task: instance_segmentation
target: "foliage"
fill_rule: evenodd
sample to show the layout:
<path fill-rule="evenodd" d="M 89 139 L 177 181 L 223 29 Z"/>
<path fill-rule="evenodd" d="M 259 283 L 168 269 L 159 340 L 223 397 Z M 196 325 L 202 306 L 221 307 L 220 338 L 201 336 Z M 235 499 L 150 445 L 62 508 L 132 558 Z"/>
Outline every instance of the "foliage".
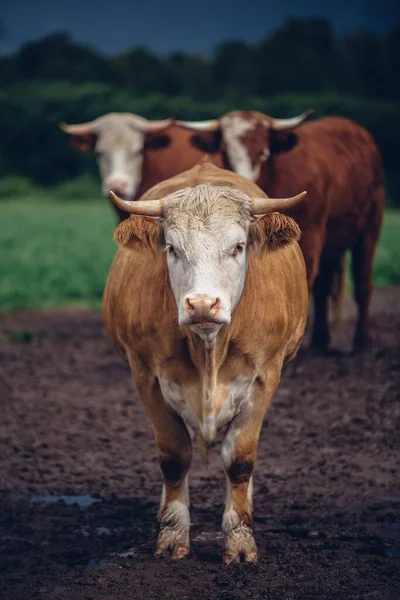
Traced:
<path fill-rule="evenodd" d="M 77 83 L 91 82 L 106 83 L 127 89 L 132 93 L 142 95 L 160 92 L 167 95 L 190 96 L 200 99 L 215 99 L 231 95 L 270 95 L 288 91 L 317 93 L 333 91 L 386 99 L 400 99 L 399 67 L 400 45 L 400 29 L 395 27 L 385 37 L 372 32 L 358 31 L 342 36 L 337 36 L 328 20 L 320 18 L 288 18 L 280 28 L 269 35 L 259 43 L 251 44 L 233 40 L 222 43 L 209 58 L 179 52 L 164 56 L 159 56 L 145 47 L 133 47 L 116 56 L 109 57 L 90 47 L 74 42 L 66 32 L 57 32 L 23 45 L 15 54 L 0 59 L 0 79 L 5 86 L 21 82 L 65 80 Z"/>
<path fill-rule="evenodd" d="M 0 253 L 6 259 L 0 262 L 0 310 L 44 309 L 62 306 L 100 306 L 103 289 L 109 267 L 116 248 L 112 235 L 116 222 L 115 215 L 105 199 L 97 202 L 55 202 L 53 198 L 45 199 L 17 198 L 0 204 L 0 218 L 2 225 L 0 232 Z M 375 262 L 375 281 L 378 286 L 400 284 L 400 251 L 398 243 L 398 233 L 400 226 L 400 213 L 388 209 Z"/>
<path fill-rule="evenodd" d="M 21 174 L 32 179 L 38 185 L 53 185 L 88 173 L 98 179 L 96 161 L 92 156 L 80 154 L 68 147 L 68 137 L 58 129 L 58 123 L 65 121 L 71 123 L 90 120 L 110 111 L 136 113 L 151 119 L 163 118 L 172 114 L 182 119 L 208 119 L 237 108 L 252 109 L 280 117 L 292 116 L 310 107 L 314 108 L 317 117 L 333 114 L 339 114 L 350 118 L 364 126 L 373 134 L 382 152 L 389 190 L 395 202 L 400 202 L 400 178 L 397 162 L 398 140 L 400 136 L 400 112 L 398 103 L 364 99 L 332 93 L 316 94 L 281 94 L 265 98 L 259 97 L 231 98 L 209 101 L 195 101 L 187 97 L 175 96 L 171 97 L 155 93 L 146 97 L 134 96 L 126 90 L 105 84 L 91 83 L 78 85 L 66 82 L 18 84 L 0 92 L 0 163 L 4 174 Z"/>

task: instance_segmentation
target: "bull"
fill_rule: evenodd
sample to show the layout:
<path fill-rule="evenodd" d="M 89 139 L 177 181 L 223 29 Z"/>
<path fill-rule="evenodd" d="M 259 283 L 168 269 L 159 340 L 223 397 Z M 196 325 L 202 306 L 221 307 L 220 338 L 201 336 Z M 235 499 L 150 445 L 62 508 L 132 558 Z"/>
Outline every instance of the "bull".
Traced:
<path fill-rule="evenodd" d="M 358 320 L 354 337 L 354 350 L 360 350 L 369 345 L 372 339 L 369 316 L 369 310 L 373 286 L 373 259 L 381 228 L 384 205 L 384 189 L 381 156 L 372 136 L 362 127 L 347 119 L 338 117 L 328 117 L 305 123 L 312 110 L 293 118 L 281 120 L 253 111 L 234 111 L 216 119 L 204 122 L 177 122 L 198 135 L 221 135 L 221 149 L 233 170 L 255 182 L 269 195 L 280 197 L 293 195 L 297 189 L 307 189 L 307 197 L 304 203 L 284 213 L 296 220 L 302 232 L 300 243 L 306 263 L 309 289 L 314 293 L 314 324 L 311 344 L 315 349 L 326 351 L 330 344 L 330 331 L 328 315 L 328 301 L 332 296 L 337 320 L 340 316 L 346 285 L 346 251 L 351 250 L 355 298 L 358 308 Z"/>
<path fill-rule="evenodd" d="M 257 550 L 252 528 L 252 479 L 263 420 L 280 380 L 283 365 L 295 356 L 303 337 L 307 318 L 308 294 L 304 260 L 298 242 L 300 231 L 295 221 L 277 211 L 295 206 L 306 194 L 284 199 L 270 199 L 251 181 L 204 161 L 192 169 L 153 187 L 137 202 L 125 201 L 110 193 L 114 203 L 132 216 L 119 224 L 114 235 L 119 247 L 108 276 L 104 294 L 104 317 L 107 331 L 117 350 L 129 364 L 140 397 L 152 425 L 164 481 L 159 511 L 160 530 L 155 553 L 181 559 L 189 554 L 189 530 L 190 524 L 188 478 L 195 435 L 208 447 L 215 441 L 218 430 L 226 428 L 222 443 L 222 458 L 227 480 L 227 495 L 222 524 L 224 539 L 223 562 L 228 564 L 241 558 L 249 562 L 257 561 Z"/>

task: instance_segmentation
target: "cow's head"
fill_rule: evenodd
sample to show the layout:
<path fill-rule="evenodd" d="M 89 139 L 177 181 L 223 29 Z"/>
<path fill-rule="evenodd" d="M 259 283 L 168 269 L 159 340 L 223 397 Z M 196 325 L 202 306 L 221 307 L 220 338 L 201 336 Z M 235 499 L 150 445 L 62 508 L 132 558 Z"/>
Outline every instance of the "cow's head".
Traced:
<path fill-rule="evenodd" d="M 172 124 L 173 120 L 149 121 L 139 116 L 128 113 L 109 113 L 93 121 L 87 123 L 72 125 L 61 124 L 60 126 L 63 131 L 70 135 L 72 146 L 82 152 L 94 152 L 97 158 L 102 180 L 103 192 L 107 196 L 111 190 L 127 199 L 133 199 L 141 181 L 143 154 L 145 144 L 151 147 L 159 147 L 166 141 L 156 137 Z"/>
<path fill-rule="evenodd" d="M 150 217 L 154 219 L 135 217 L 122 222 L 116 230 L 115 239 L 122 245 L 146 244 L 165 249 L 171 287 L 177 304 L 179 325 L 188 326 L 210 345 L 214 343 L 217 334 L 222 325 L 230 323 L 232 312 L 238 303 L 244 288 L 248 262 L 248 250 L 251 245 L 257 252 L 270 252 L 296 241 L 300 234 L 299 227 L 292 219 L 276 212 L 294 206 L 305 196 L 305 191 L 292 199 L 251 198 L 236 188 L 207 184 L 201 184 L 194 187 L 182 189 L 160 200 L 126 202 L 110 194 L 113 201 L 119 208 L 133 214 Z M 257 219 L 261 213 L 264 217 Z"/>
<path fill-rule="evenodd" d="M 300 115 L 287 119 L 277 119 L 255 111 L 234 111 L 214 120 L 199 122 L 190 122 L 178 121 L 177 124 L 198 132 L 221 131 L 225 151 L 232 169 L 237 173 L 253 181 L 257 181 L 260 175 L 261 167 L 271 154 L 291 150 L 297 143 L 296 137 L 291 131 L 304 122 L 313 111 L 309 110 Z"/>

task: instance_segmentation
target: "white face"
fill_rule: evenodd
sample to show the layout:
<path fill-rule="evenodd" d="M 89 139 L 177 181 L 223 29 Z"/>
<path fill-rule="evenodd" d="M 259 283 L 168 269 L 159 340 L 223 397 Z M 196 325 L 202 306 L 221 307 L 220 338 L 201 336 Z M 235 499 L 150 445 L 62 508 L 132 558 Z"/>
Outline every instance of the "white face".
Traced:
<path fill-rule="evenodd" d="M 262 147 L 262 151 L 255 165 L 253 164 L 248 147 L 248 143 L 252 143 L 251 134 L 261 124 L 262 127 L 268 128 L 268 123 L 253 119 L 246 119 L 239 116 L 225 116 L 220 121 L 229 161 L 234 171 L 240 175 L 255 182 L 259 178 L 262 163 L 269 157 L 269 149 Z M 246 144 L 246 136 L 250 137 L 250 141 Z"/>
<path fill-rule="evenodd" d="M 95 149 L 102 180 L 103 193 L 107 195 L 113 191 L 127 200 L 133 200 L 141 181 L 143 157 L 142 153 L 145 135 L 122 117 L 109 123 L 105 122 L 98 129 Z"/>
<path fill-rule="evenodd" d="M 245 224 L 241 225 L 235 219 L 216 213 L 205 219 L 193 217 L 183 220 L 183 227 L 168 227 L 168 217 L 164 223 L 164 232 L 166 244 L 167 262 L 171 286 L 177 303 L 179 324 L 188 326 L 208 343 L 212 344 L 221 326 L 230 322 L 232 312 L 239 301 L 244 288 L 247 269 L 247 233 Z"/>

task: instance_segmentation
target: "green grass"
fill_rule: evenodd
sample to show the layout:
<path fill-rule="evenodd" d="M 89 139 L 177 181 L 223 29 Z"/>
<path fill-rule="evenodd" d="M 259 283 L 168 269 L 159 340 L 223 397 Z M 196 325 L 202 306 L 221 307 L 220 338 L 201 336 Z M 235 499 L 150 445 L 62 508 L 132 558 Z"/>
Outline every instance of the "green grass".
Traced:
<path fill-rule="evenodd" d="M 111 207 L 105 199 L 91 202 L 55 202 L 30 198 L 26 200 L 15 199 L 0 203 L 0 310 L 46 309 L 66 306 L 99 307 L 104 284 L 116 247 L 112 237 L 116 219 Z"/>
<path fill-rule="evenodd" d="M 116 248 L 112 235 L 117 219 L 105 198 L 81 203 L 72 200 L 65 202 L 30 197 L 22 200 L 18 198 L 0 203 L 0 310 L 49 309 L 68 306 L 96 308 L 100 306 L 104 283 Z M 380 242 L 376 257 L 374 273 L 376 285 L 380 286 L 400 284 L 400 211 L 387 210 Z"/>

